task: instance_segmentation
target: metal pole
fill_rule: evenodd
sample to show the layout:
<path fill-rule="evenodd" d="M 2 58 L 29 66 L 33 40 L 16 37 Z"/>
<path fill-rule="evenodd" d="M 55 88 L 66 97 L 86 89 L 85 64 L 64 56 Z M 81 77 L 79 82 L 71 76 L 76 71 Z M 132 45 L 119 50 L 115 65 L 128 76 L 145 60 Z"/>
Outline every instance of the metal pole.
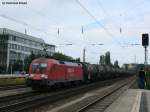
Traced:
<path fill-rule="evenodd" d="M 148 53 L 147 46 L 144 46 L 145 50 L 145 64 L 144 62 L 145 66 L 148 64 L 148 54 L 147 56 Z"/>
<path fill-rule="evenodd" d="M 146 65 L 146 46 L 144 47 L 145 51 L 145 60 L 144 64 Z"/>
<path fill-rule="evenodd" d="M 11 65 L 11 76 L 12 74 L 12 63 Z"/>
<path fill-rule="evenodd" d="M 136 65 L 136 55 L 134 56 L 135 62 Z"/>
<path fill-rule="evenodd" d="M 85 62 L 85 47 L 83 50 L 83 62 Z"/>
<path fill-rule="evenodd" d="M 22 65 L 23 63 L 23 68 L 22 69 L 24 73 L 24 58 L 22 61 L 23 61 Z"/>

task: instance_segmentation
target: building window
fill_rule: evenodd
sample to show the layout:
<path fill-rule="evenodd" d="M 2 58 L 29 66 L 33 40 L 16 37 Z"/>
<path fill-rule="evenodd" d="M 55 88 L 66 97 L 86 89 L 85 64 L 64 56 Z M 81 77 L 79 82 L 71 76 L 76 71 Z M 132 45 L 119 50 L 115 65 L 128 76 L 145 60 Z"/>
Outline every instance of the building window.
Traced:
<path fill-rule="evenodd" d="M 25 43 L 28 44 L 28 40 L 26 38 L 25 42 L 26 41 Z"/>
<path fill-rule="evenodd" d="M 12 36 L 9 36 L 9 40 L 12 40 Z"/>
<path fill-rule="evenodd" d="M 16 41 L 19 42 L 19 38 L 17 36 Z"/>
<path fill-rule="evenodd" d="M 33 41 L 30 41 L 30 45 L 33 45 Z"/>
<path fill-rule="evenodd" d="M 24 41 L 23 37 L 22 39 L 21 37 L 21 43 L 25 42 Z"/>
<path fill-rule="evenodd" d="M 12 36 L 12 40 L 15 41 L 16 41 L 16 36 Z"/>
<path fill-rule="evenodd" d="M 11 44 L 8 44 L 8 48 L 11 49 Z"/>
<path fill-rule="evenodd" d="M 12 45 L 12 49 L 15 49 L 15 45 L 13 43 Z"/>
<path fill-rule="evenodd" d="M 25 51 L 27 52 L 27 47 L 25 47 Z"/>
<path fill-rule="evenodd" d="M 30 45 L 30 40 L 27 40 L 27 44 Z"/>
<path fill-rule="evenodd" d="M 30 48 L 27 48 L 27 52 L 30 52 Z"/>
<path fill-rule="evenodd" d="M 26 39 L 23 39 L 23 43 L 26 44 Z"/>
<path fill-rule="evenodd" d="M 18 40 L 21 44 L 22 43 L 22 39 L 20 38 L 18 38 Z"/>
<path fill-rule="evenodd" d="M 14 49 L 17 49 L 17 45 L 15 43 L 14 45 Z"/>
<path fill-rule="evenodd" d="M 21 50 L 24 51 L 24 47 L 22 46 L 21 45 Z"/>
<path fill-rule="evenodd" d="M 35 41 L 35 46 L 37 46 L 37 43 Z"/>
<path fill-rule="evenodd" d="M 18 46 L 18 50 L 21 50 L 21 46 L 19 44 Z"/>
<path fill-rule="evenodd" d="M 17 50 L 19 50 L 19 45 L 17 45 Z"/>

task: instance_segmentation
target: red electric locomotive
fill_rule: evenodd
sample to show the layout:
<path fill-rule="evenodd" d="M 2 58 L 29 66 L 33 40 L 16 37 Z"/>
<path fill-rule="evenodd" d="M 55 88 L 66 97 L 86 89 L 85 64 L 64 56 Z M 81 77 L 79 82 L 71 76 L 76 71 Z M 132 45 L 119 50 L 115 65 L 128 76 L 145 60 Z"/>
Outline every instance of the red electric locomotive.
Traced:
<path fill-rule="evenodd" d="M 75 82 L 83 81 L 83 75 L 82 64 L 78 63 L 69 62 L 54 60 L 56 59 L 39 58 L 34 60 L 33 60 L 31 64 L 30 63 L 29 73 L 29 77 L 27 81 L 28 85 L 32 86 L 33 87 L 37 87 L 42 86 L 46 87 L 47 86 L 51 86 L 62 83 Z"/>
<path fill-rule="evenodd" d="M 64 61 L 54 60 L 56 59 L 43 58 L 39 58 L 34 60 L 33 60 L 31 64 L 30 65 L 29 72 L 29 76 L 26 82 L 27 82 L 27 85 L 32 87 L 33 89 L 37 89 L 43 87 L 51 87 L 55 85 L 60 85 L 76 83 L 76 84 L 80 82 L 86 83 L 87 82 L 93 82 L 101 80 L 105 80 L 113 78 L 128 76 L 134 73 L 117 68 L 113 68 L 110 66 L 105 66 L 92 64 L 86 63 L 77 63 Z"/>

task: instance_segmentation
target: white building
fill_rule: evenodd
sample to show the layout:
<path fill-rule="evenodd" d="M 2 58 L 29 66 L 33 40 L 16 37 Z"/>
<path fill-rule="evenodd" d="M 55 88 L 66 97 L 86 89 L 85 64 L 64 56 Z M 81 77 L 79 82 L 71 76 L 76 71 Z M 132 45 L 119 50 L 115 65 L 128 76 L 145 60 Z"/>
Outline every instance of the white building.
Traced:
<path fill-rule="evenodd" d="M 0 69 L 3 69 L 4 71 L 8 71 L 9 66 L 15 62 L 15 61 L 20 60 L 24 61 L 25 57 L 30 55 L 32 51 L 35 54 L 43 54 L 44 52 L 42 47 L 46 45 L 47 49 L 49 55 L 53 55 L 55 51 L 55 47 L 54 45 L 46 44 L 43 39 L 30 36 L 26 34 L 21 33 L 8 29 L 4 28 L 0 28 Z"/>

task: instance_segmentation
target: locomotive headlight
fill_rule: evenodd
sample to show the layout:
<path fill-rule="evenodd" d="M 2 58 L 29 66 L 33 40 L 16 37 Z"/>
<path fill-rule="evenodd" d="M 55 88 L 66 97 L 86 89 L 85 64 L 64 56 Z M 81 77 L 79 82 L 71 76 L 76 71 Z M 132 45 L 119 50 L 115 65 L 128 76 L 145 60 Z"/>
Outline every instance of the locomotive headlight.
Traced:
<path fill-rule="evenodd" d="M 31 78 L 35 76 L 34 74 L 30 74 L 29 77 Z"/>
<path fill-rule="evenodd" d="M 48 75 L 44 74 L 43 75 L 42 73 L 41 78 L 43 78 L 47 79 L 48 77 Z"/>

